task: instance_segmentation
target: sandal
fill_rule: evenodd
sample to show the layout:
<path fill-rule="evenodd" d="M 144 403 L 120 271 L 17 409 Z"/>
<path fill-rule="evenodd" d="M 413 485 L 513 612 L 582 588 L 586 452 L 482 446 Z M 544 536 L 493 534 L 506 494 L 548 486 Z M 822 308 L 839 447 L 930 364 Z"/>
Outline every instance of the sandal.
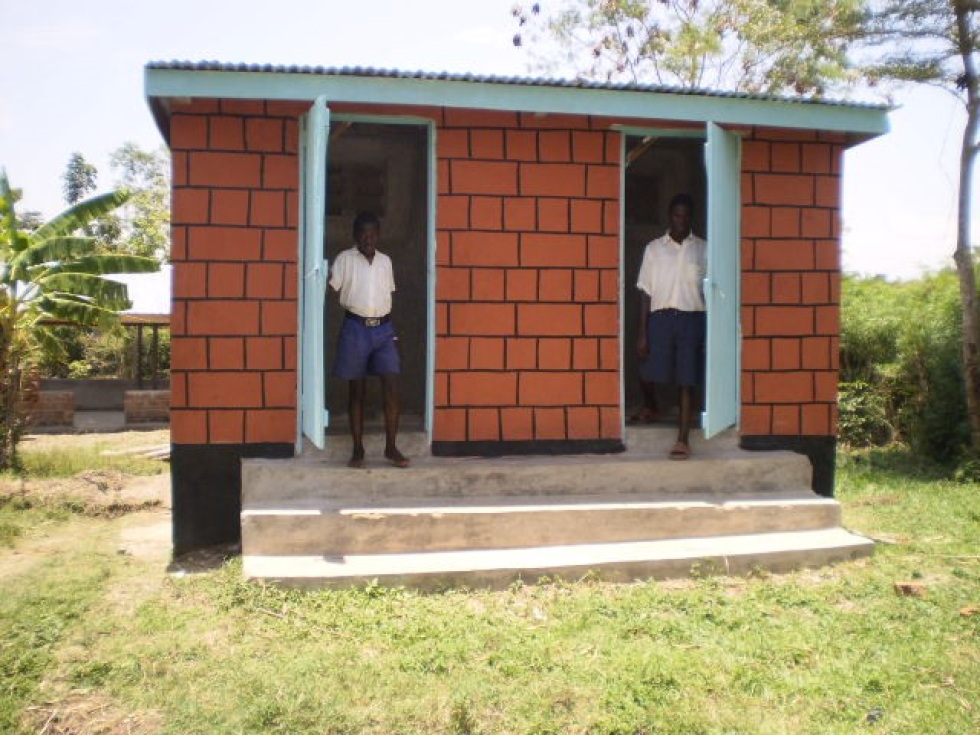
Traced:
<path fill-rule="evenodd" d="M 679 441 L 678 440 L 670 451 L 668 457 L 672 460 L 687 460 L 690 455 L 690 450 L 687 444 Z"/>
<path fill-rule="evenodd" d="M 409 460 L 401 454 L 401 452 L 396 449 L 389 452 L 385 451 L 385 459 L 397 468 L 407 468 L 410 464 Z"/>

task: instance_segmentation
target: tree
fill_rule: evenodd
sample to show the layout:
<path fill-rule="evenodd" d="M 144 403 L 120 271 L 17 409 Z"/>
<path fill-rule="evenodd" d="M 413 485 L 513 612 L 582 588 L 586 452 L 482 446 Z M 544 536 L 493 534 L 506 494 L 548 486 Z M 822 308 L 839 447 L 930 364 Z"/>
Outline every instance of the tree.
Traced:
<path fill-rule="evenodd" d="M 786 92 L 821 95 L 832 85 L 851 79 L 846 50 L 861 19 L 862 0 L 634 0 L 565 0 L 549 9 L 542 3 L 515 6 L 513 13 L 521 29 L 514 37 L 514 45 L 529 48 L 535 65 L 548 71 L 558 64 L 575 70 L 578 76 L 609 81 L 652 82 L 664 85 L 773 94 Z M 543 40 L 549 38 L 557 43 L 557 48 Z"/>
<path fill-rule="evenodd" d="M 67 205 L 74 205 L 96 189 L 98 178 L 98 170 L 96 166 L 88 162 L 80 152 L 74 152 L 70 157 L 65 171 L 62 176 L 64 199 Z M 98 250 L 111 253 L 116 247 L 116 243 L 122 232 L 121 223 L 113 213 L 107 213 L 84 227 L 84 233 L 97 239 L 100 245 Z"/>
<path fill-rule="evenodd" d="M 62 178 L 64 197 L 67 204 L 72 205 L 80 201 L 89 193 L 95 190 L 97 183 L 98 172 L 96 167 L 85 160 L 84 156 L 78 152 L 72 153 Z"/>
<path fill-rule="evenodd" d="M 59 351 L 60 345 L 52 333 L 50 323 L 56 321 L 88 326 L 111 323 L 120 312 L 131 305 L 125 285 L 106 278 L 106 274 L 152 272 L 160 269 L 158 260 L 139 256 L 99 253 L 97 239 L 91 236 L 75 234 L 95 220 L 116 209 L 130 197 L 129 192 L 121 190 L 82 201 L 29 233 L 19 228 L 14 205 L 15 199 L 5 172 L 0 171 L 0 470 L 17 466 L 17 448 L 25 423 L 20 404 L 24 372 L 36 361 L 42 350 Z"/>
<path fill-rule="evenodd" d="M 895 81 L 937 85 L 956 95 L 965 106 L 967 117 L 961 144 L 959 179 L 957 239 L 954 258 L 959 281 L 962 310 L 962 356 L 967 408 L 970 424 L 970 445 L 974 455 L 980 455 L 980 306 L 978 302 L 971 228 L 973 217 L 971 210 L 973 176 L 980 144 L 980 89 L 978 79 L 980 56 L 980 0 L 878 0 L 872 3 L 864 24 L 862 39 L 867 59 L 862 70 L 873 81 Z"/>
<path fill-rule="evenodd" d="M 133 192 L 133 196 L 123 208 L 124 222 L 122 237 L 122 247 L 128 252 L 166 260 L 169 256 L 170 193 L 169 154 L 165 147 L 152 151 L 145 151 L 135 143 L 127 142 L 111 154 L 110 166 L 117 174 L 116 184 Z"/>

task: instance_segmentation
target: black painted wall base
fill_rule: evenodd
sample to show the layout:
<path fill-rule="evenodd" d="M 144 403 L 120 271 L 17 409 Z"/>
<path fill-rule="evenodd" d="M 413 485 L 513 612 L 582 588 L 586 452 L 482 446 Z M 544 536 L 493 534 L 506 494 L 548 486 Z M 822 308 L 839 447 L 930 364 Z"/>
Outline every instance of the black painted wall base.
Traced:
<path fill-rule="evenodd" d="M 433 456 L 450 457 L 474 456 L 487 457 L 494 457 L 520 455 L 564 455 L 587 454 L 608 454 L 625 452 L 625 446 L 621 440 L 547 440 L 525 441 L 437 441 L 431 443 L 431 452 Z"/>
<path fill-rule="evenodd" d="M 200 548 L 241 542 L 241 459 L 246 458 L 291 458 L 295 452 L 293 444 L 265 443 L 264 444 L 172 445 L 171 454 L 173 547 L 175 556 Z"/>
<path fill-rule="evenodd" d="M 819 496 L 834 497 L 836 447 L 837 439 L 832 436 L 741 436 L 739 445 L 746 450 L 787 450 L 806 455 L 809 459 L 813 468 L 812 481 L 812 488 Z"/>

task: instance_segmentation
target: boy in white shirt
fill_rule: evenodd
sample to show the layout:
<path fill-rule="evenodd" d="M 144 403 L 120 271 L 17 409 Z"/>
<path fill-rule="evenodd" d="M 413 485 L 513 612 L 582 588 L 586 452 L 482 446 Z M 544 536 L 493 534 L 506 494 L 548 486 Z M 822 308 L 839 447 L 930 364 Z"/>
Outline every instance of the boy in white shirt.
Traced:
<path fill-rule="evenodd" d="M 384 456 L 392 465 L 403 468 L 410 464 L 396 446 L 400 409 L 397 381 L 400 365 L 396 336 L 391 322 L 392 294 L 395 290 L 392 265 L 389 257 L 377 250 L 380 239 L 380 221 L 374 213 L 364 212 L 355 217 L 353 234 L 356 246 L 340 253 L 331 266 L 329 285 L 338 293 L 345 315 L 338 340 L 334 370 L 335 375 L 349 381 L 349 420 L 353 446 L 348 466 L 362 469 L 365 465 L 363 438 L 364 409 L 367 375 L 379 375 L 382 384 L 386 441 Z"/>
<path fill-rule="evenodd" d="M 673 383 L 679 387 L 679 428 L 677 440 L 669 454 L 670 459 L 684 460 L 690 456 L 689 439 L 693 388 L 701 381 L 701 361 L 706 329 L 705 305 L 702 288 L 707 262 L 707 243 L 691 232 L 692 197 L 681 193 L 672 199 L 668 207 L 669 229 L 665 235 L 647 244 L 636 284 L 640 291 L 641 305 L 637 344 L 641 380 L 653 383 Z"/>

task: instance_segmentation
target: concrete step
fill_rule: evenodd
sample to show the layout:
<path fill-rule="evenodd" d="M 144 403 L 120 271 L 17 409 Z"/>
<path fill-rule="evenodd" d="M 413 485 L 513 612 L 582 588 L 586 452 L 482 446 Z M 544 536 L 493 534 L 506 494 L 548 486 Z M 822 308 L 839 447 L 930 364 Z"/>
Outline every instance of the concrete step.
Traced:
<path fill-rule="evenodd" d="M 364 584 L 372 581 L 391 586 L 406 585 L 426 589 L 466 586 L 503 588 L 519 579 L 530 583 L 544 576 L 558 575 L 566 579 L 577 579 L 591 572 L 605 580 L 619 581 L 690 576 L 693 572 L 743 574 L 758 569 L 780 572 L 807 567 L 815 567 L 869 555 L 874 545 L 870 540 L 839 529 L 614 543 L 547 546 L 527 548 L 336 556 L 310 555 L 295 556 L 243 555 L 243 568 L 245 576 L 292 586 L 317 586 Z"/>
<path fill-rule="evenodd" d="M 244 555 L 336 555 L 510 548 L 633 541 L 808 530 L 836 527 L 841 522 L 838 502 L 807 493 L 736 500 L 720 496 L 690 496 L 680 499 L 658 496 L 608 496 L 451 499 L 421 498 L 371 503 L 331 499 L 285 503 L 250 503 L 241 511 Z"/>
<path fill-rule="evenodd" d="M 645 495 L 722 495 L 733 498 L 769 493 L 801 492 L 810 490 L 811 467 L 807 457 L 790 452 L 751 452 L 734 449 L 693 456 L 687 461 L 668 461 L 659 454 L 626 453 L 609 455 L 539 456 L 489 458 L 416 457 L 409 469 L 396 468 L 370 457 L 366 469 L 351 470 L 343 462 L 328 462 L 308 457 L 287 460 L 251 459 L 242 461 L 243 505 L 298 501 L 317 501 L 326 498 L 355 498 L 365 502 L 386 501 L 403 497 L 521 497 L 640 494 Z"/>

